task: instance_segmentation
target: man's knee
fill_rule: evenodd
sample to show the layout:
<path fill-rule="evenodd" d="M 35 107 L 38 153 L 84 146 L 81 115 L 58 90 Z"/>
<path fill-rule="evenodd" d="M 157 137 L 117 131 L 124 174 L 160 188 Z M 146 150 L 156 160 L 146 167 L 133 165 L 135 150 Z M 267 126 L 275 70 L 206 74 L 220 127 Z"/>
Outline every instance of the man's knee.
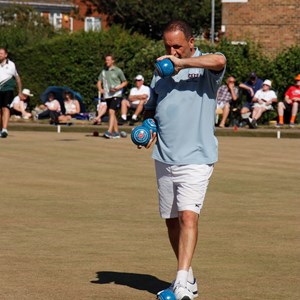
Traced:
<path fill-rule="evenodd" d="M 180 225 L 189 228 L 193 228 L 197 226 L 197 224 L 199 216 L 198 214 L 192 211 L 187 210 L 185 211 L 180 211 L 179 214 L 179 221 Z"/>

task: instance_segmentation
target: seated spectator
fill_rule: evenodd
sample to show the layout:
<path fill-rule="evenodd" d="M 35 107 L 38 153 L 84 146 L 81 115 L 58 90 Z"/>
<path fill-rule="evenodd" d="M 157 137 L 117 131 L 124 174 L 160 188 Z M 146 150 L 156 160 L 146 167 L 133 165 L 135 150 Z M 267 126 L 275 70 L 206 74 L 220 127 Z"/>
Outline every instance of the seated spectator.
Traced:
<path fill-rule="evenodd" d="M 137 75 L 135 78 L 135 83 L 136 87 L 133 87 L 130 91 L 130 93 L 128 99 L 123 99 L 121 103 L 121 117 L 119 120 L 119 124 L 121 125 L 125 123 L 126 123 L 128 110 L 130 108 L 134 108 L 135 110 L 134 114 L 133 114 L 130 122 L 129 125 L 133 125 L 138 121 L 138 117 L 143 110 L 145 105 L 148 100 L 150 96 L 150 89 L 148 86 L 144 85 L 144 77 L 141 75 Z"/>
<path fill-rule="evenodd" d="M 97 108 L 97 114 L 96 118 L 93 119 L 93 124 L 96 125 L 101 125 L 101 118 L 106 114 L 107 110 L 107 102 L 103 99 L 101 98 L 101 94 L 99 94 Z"/>
<path fill-rule="evenodd" d="M 277 97 L 275 93 L 271 88 L 271 81 L 269 80 L 265 80 L 261 89 L 258 90 L 255 94 L 252 100 L 253 104 L 252 118 L 251 122 L 252 128 L 257 128 L 257 121 L 262 115 L 265 111 L 269 110 L 273 110 L 273 108 L 272 104 L 276 102 L 277 102 Z"/>
<path fill-rule="evenodd" d="M 80 105 L 78 100 L 74 99 L 73 98 L 73 94 L 70 92 L 66 91 L 65 93 L 64 91 L 64 99 L 65 113 L 58 116 L 58 121 L 61 122 L 69 122 L 71 119 L 76 117 L 76 115 L 80 113 Z"/>
<path fill-rule="evenodd" d="M 216 111 L 217 115 L 222 113 L 222 119 L 219 125 L 219 127 L 224 128 L 227 119 L 230 111 L 230 106 L 232 101 L 236 101 L 238 98 L 238 89 L 235 85 L 235 79 L 233 76 L 229 76 L 226 81 L 226 84 L 220 86 L 217 92 L 217 109 Z"/>
<path fill-rule="evenodd" d="M 22 119 L 28 119 L 32 117 L 31 113 L 27 112 L 26 109 L 27 109 L 30 98 L 31 96 L 32 98 L 33 94 L 31 94 L 29 89 L 23 89 L 22 91 L 23 99 L 20 98 L 19 95 L 14 98 L 10 106 L 10 115 L 14 115 L 16 116 L 24 118 Z"/>
<path fill-rule="evenodd" d="M 48 95 L 48 100 L 45 104 L 40 106 L 39 108 L 44 110 L 35 117 L 38 119 L 38 120 L 51 118 L 51 121 L 49 122 L 54 123 L 58 123 L 58 118 L 61 114 L 61 107 L 59 101 L 55 99 L 55 94 L 51 92 Z"/>
<path fill-rule="evenodd" d="M 252 100 L 256 92 L 260 89 L 261 89 L 263 83 L 262 79 L 258 78 L 255 72 L 251 72 L 249 75 L 249 79 L 245 82 L 240 84 L 239 88 L 245 91 L 246 91 L 246 101 L 243 105 L 240 112 L 243 120 L 244 118 L 248 124 L 250 128 L 251 126 L 251 121 L 249 117 L 250 117 L 252 110 L 253 103 Z"/>
<path fill-rule="evenodd" d="M 279 102 L 278 105 L 278 114 L 279 122 L 277 123 L 277 127 L 280 127 L 284 125 L 284 111 L 286 111 L 289 115 L 290 113 L 290 124 L 289 122 L 290 127 L 294 127 L 295 125 L 296 117 L 299 110 L 300 94 L 300 74 L 298 74 L 295 78 L 295 85 L 289 87 L 285 94 L 284 102 Z"/>

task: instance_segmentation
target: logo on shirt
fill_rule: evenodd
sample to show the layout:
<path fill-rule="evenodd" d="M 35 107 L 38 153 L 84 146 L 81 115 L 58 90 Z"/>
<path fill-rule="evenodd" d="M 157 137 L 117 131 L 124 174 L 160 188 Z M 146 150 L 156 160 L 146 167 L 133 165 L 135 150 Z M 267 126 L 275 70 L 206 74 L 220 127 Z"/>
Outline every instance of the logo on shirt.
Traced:
<path fill-rule="evenodd" d="M 188 78 L 196 78 L 200 77 L 200 74 L 198 73 L 189 73 L 188 76 Z"/>

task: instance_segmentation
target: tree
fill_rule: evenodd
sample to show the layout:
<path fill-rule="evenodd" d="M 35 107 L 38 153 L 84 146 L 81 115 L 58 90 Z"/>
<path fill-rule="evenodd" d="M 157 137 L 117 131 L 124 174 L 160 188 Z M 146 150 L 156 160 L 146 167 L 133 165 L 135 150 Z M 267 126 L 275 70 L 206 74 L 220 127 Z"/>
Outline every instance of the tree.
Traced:
<path fill-rule="evenodd" d="M 19 5 L 12 5 L 5 8 L 0 11 L 0 46 L 8 48 L 9 52 L 14 52 L 15 49 L 22 48 L 28 45 L 33 45 L 33 44 L 41 41 L 41 40 L 49 38 L 55 35 L 55 32 L 53 28 L 46 19 L 39 14 L 30 7 L 26 7 Z"/>
<path fill-rule="evenodd" d="M 140 0 L 81 0 L 91 7 L 91 4 L 95 5 L 98 11 L 107 15 L 109 25 L 114 23 L 123 25 L 125 28 L 133 30 L 149 37 L 157 39 L 161 37 L 162 29 L 167 22 L 172 19 L 181 19 L 187 21 L 195 31 L 194 34 L 197 36 L 201 35 L 205 32 L 209 31 L 211 23 L 211 0 L 200 0 L 196 1 L 190 0 L 175 0 L 163 1 L 159 0 L 145 1 L 141 2 Z M 216 0 L 215 7 L 215 20 L 216 28 L 220 28 L 221 18 L 221 0 Z"/>

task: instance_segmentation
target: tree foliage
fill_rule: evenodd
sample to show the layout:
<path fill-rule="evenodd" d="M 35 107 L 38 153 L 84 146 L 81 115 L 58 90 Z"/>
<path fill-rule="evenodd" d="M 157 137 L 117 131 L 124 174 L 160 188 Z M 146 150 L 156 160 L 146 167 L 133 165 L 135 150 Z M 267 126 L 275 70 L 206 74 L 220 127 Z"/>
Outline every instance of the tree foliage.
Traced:
<path fill-rule="evenodd" d="M 14 52 L 16 49 L 25 47 L 27 46 L 31 46 L 36 43 L 43 39 L 47 39 L 53 37 L 56 33 L 53 28 L 46 19 L 39 14 L 31 8 L 26 6 L 16 5 L 12 5 L 5 8 L 1 9 L 0 14 L 0 46 L 7 48 L 10 52 Z"/>
<path fill-rule="evenodd" d="M 167 1 L 155 0 L 150 1 L 130 0 L 81 0 L 87 3 L 91 3 L 95 5 L 98 11 L 107 15 L 108 17 L 109 24 L 120 24 L 126 28 L 131 29 L 152 38 L 160 38 L 162 30 L 165 24 L 172 19 L 181 19 L 187 21 L 195 31 L 195 35 L 200 35 L 209 30 L 211 23 L 211 0 L 201 0 L 197 1 L 187 0 L 171 0 Z M 219 28 L 221 23 L 221 0 L 215 0 L 215 18 L 216 28 Z"/>

